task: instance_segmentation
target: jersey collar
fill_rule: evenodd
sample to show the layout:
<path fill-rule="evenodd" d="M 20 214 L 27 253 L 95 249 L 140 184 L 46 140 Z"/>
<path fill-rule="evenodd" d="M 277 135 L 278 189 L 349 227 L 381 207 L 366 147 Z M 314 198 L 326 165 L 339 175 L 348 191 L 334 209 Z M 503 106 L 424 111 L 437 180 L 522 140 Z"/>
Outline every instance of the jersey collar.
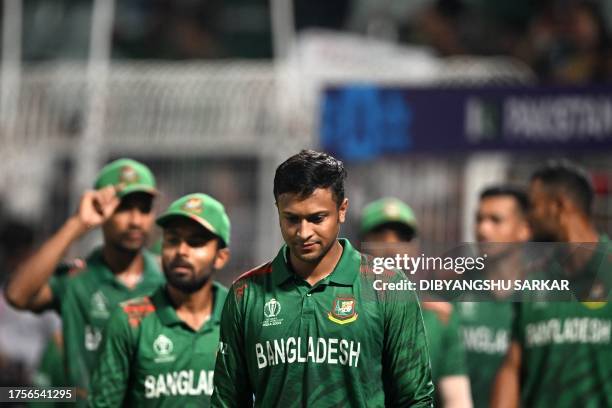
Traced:
<path fill-rule="evenodd" d="M 162 323 L 167 326 L 170 326 L 184 323 L 178 316 L 175 309 L 170 300 L 167 294 L 166 287 L 162 285 L 152 296 L 152 300 L 156 308 L 157 313 Z M 217 324 L 220 322 L 221 314 L 227 293 L 227 289 L 217 282 L 213 280 L 213 291 L 214 301 L 212 313 L 209 321 L 201 327 L 200 331 L 207 327 L 211 323 Z"/>
<path fill-rule="evenodd" d="M 143 273 L 141 281 L 132 289 L 128 288 L 119 281 L 108 267 L 103 257 L 102 246 L 94 250 L 87 259 L 86 262 L 88 269 L 97 268 L 99 278 L 103 281 L 110 283 L 129 291 L 137 289 L 144 284 L 146 285 L 153 282 L 163 282 L 164 280 L 154 255 L 145 249 L 142 250 L 143 260 Z"/>
<path fill-rule="evenodd" d="M 339 261 L 336 265 L 332 273 L 324 280 L 341 285 L 347 286 L 351 286 L 359 273 L 361 265 L 361 255 L 350 243 L 347 239 L 341 238 L 338 240 L 343 247 L 343 252 Z M 295 277 L 295 275 L 288 265 L 288 248 L 285 244 L 279 252 L 273 261 L 272 266 L 272 280 L 274 285 L 278 286 Z"/>
<path fill-rule="evenodd" d="M 220 323 L 222 311 L 224 306 L 228 291 L 225 287 L 214 280 L 213 285 L 214 302 L 212 314 L 210 320 L 210 322 L 216 323 Z"/>

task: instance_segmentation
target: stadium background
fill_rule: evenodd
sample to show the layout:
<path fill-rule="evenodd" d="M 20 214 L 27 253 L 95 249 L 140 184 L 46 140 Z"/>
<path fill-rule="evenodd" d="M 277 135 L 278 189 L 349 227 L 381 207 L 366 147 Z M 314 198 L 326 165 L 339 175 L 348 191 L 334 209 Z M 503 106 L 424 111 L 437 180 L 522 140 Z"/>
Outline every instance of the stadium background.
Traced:
<path fill-rule="evenodd" d="M 461 89 L 513 86 L 539 87 L 550 85 L 596 87 L 612 78 L 612 66 L 609 30 L 612 19 L 612 1 L 594 2 L 601 12 L 578 21 L 571 20 L 583 2 L 566 0 L 530 1 L 458 0 L 382 1 L 378 0 L 296 1 L 215 0 L 203 1 L 79 0 L 4 0 L 2 4 L 2 52 L 0 102 L 0 218 L 2 226 L 16 220 L 32 228 L 35 246 L 57 229 L 74 208 L 82 191 L 90 186 L 99 167 L 113 158 L 129 156 L 149 164 L 158 178 L 161 208 L 180 195 L 200 190 L 211 194 L 226 205 L 233 227 L 232 262 L 221 278 L 226 284 L 246 268 L 272 258 L 281 243 L 272 194 L 274 168 L 285 158 L 303 148 L 321 148 L 322 110 L 325 89 L 355 83 L 391 87 Z M 586 166 L 596 180 L 596 220 L 601 231 L 612 233 L 612 165 L 610 150 L 596 146 L 575 151 L 561 144 L 546 150 L 522 151 L 496 150 L 437 150 L 373 156 L 366 160 L 346 160 L 349 173 L 347 191 L 352 206 L 344 234 L 355 240 L 358 213 L 366 202 L 387 195 L 399 196 L 414 208 L 425 241 L 450 243 L 473 240 L 472 225 L 478 190 L 489 183 L 507 181 L 525 184 L 529 173 L 546 158 L 569 157 Z M 93 233 L 72 249 L 71 256 L 84 255 L 101 237 Z M 12 237 L 3 233 L 3 274 Z M 584 45 L 592 31 L 598 35 L 595 46 Z"/>

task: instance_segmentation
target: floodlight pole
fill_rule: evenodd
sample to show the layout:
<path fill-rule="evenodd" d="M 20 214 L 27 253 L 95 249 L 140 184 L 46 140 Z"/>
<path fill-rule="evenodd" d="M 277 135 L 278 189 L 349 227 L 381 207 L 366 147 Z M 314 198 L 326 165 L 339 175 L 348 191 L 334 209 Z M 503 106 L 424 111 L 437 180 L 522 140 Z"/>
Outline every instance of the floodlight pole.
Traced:
<path fill-rule="evenodd" d="M 87 107 L 84 113 L 85 117 L 84 129 L 75 152 L 75 179 L 73 196 L 77 201 L 84 190 L 90 188 L 101 163 L 103 151 L 101 152 L 105 130 L 105 121 L 108 91 L 108 78 L 110 69 L 111 39 L 115 0 L 95 0 L 93 4 L 92 23 L 90 35 L 89 54 L 86 70 Z"/>
<path fill-rule="evenodd" d="M 104 145 L 105 129 L 105 122 L 108 99 L 108 82 L 110 70 L 110 62 L 112 46 L 112 35 L 115 7 L 115 0 L 94 0 L 92 13 L 88 62 L 87 60 L 86 76 L 87 106 L 84 113 L 85 117 L 84 127 L 80 142 L 76 144 L 76 149 L 73 153 L 74 163 L 74 181 L 71 194 L 72 208 L 76 208 L 83 191 L 91 188 L 96 175 L 102 164 L 106 150 Z M 87 242 L 83 246 L 91 243 Z"/>
<path fill-rule="evenodd" d="M 270 7 L 272 31 L 272 35 L 274 54 L 274 59 L 283 59 L 287 57 L 292 46 L 294 45 L 296 33 L 294 18 L 293 0 L 270 0 Z"/>
<path fill-rule="evenodd" d="M 0 121 L 2 129 L 3 138 L 16 137 L 15 130 L 18 106 L 20 97 L 21 75 L 22 8 L 22 0 L 4 0 L 3 4 L 2 33 L 2 54 L 1 79 L 0 104 Z M 9 143 L 3 143 L 5 147 Z"/>

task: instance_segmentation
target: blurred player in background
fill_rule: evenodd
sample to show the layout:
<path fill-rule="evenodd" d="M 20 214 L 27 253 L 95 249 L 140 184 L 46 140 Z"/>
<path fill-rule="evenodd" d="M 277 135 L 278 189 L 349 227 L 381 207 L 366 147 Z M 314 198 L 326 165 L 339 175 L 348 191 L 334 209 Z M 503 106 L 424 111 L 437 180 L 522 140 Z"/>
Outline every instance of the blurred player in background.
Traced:
<path fill-rule="evenodd" d="M 530 232 L 527 218 L 529 206 L 527 194 L 522 190 L 513 186 L 500 185 L 487 188 L 481 192 L 475 223 L 477 240 L 480 245 L 480 251 L 488 256 L 486 266 L 486 279 L 518 279 L 522 266 L 522 247 L 516 244 L 529 240 Z M 512 303 L 503 299 L 512 293 L 495 292 L 490 294 L 490 299 L 481 299 L 477 302 L 459 302 L 455 303 L 459 316 L 466 354 L 474 407 L 479 408 L 489 407 L 491 388 L 496 374 L 508 349 L 512 319 Z"/>
<path fill-rule="evenodd" d="M 213 280 L 215 273 L 223 268 L 229 260 L 230 223 L 222 204 L 208 195 L 197 193 L 178 198 L 156 221 L 163 229 L 163 240 L 161 252 L 163 269 L 167 282 L 166 287 L 160 287 L 153 295 L 123 302 L 109 321 L 99 363 L 93 374 L 90 405 L 94 407 L 143 406 L 208 406 L 213 390 L 213 376 L 218 345 L 221 313 L 228 290 Z"/>
<path fill-rule="evenodd" d="M 432 367 L 432 376 L 436 389 L 436 406 L 447 407 L 471 407 L 470 386 L 466 371 L 465 354 L 460 336 L 458 316 L 449 302 L 423 302 L 423 315 Z M 363 250 L 376 257 L 394 257 L 396 254 L 414 256 L 420 255 L 417 237 L 417 221 L 411 208 L 397 198 L 384 198 L 368 204 L 362 212 L 360 231 L 360 240 L 368 246 Z"/>
<path fill-rule="evenodd" d="M 573 271 L 575 277 L 596 275 L 597 279 L 586 299 L 598 302 L 524 302 L 517 305 L 513 322 L 512 341 L 506 358 L 497 376 L 492 401 L 494 407 L 515 407 L 519 406 L 538 407 L 612 407 L 612 304 L 608 303 L 612 276 L 612 247 L 607 236 L 598 234 L 592 221 L 593 190 L 589 177 L 583 170 L 567 162 L 555 162 L 536 170 L 531 179 L 529 193 L 531 206 L 530 222 L 535 240 L 573 243 L 569 255 L 561 265 L 564 269 Z"/>
<path fill-rule="evenodd" d="M 6 288 L 6 295 L 11 304 L 20 309 L 39 311 L 52 308 L 61 313 L 63 328 L 68 383 L 78 387 L 77 396 L 84 397 L 90 383 L 90 375 L 94 367 L 104 328 L 112 310 L 120 302 L 129 298 L 150 293 L 163 283 L 163 277 L 155 260 L 144 248 L 154 220 L 152 208 L 154 198 L 157 193 L 154 176 L 145 165 L 130 159 L 119 159 L 105 166 L 98 175 L 94 191 L 86 191 L 81 198 L 78 210 L 38 251 L 20 265 Z M 60 266 L 62 258 L 72 243 L 96 227 L 101 227 L 104 235 L 104 245 L 94 250 L 85 261 L 78 260 Z M 81 270 L 76 276 L 70 276 L 74 269 Z"/>
<path fill-rule="evenodd" d="M 52 336 L 61 329 L 59 318 L 51 312 L 39 316 L 15 310 L 7 302 L 4 295 L 0 293 L 0 386 L 22 386 L 35 384 L 35 371 L 46 344 Z M 31 224 L 8 217 L 0 224 L 0 288 L 4 288 L 10 273 L 25 259 L 31 255 L 34 248 L 34 231 Z"/>
<path fill-rule="evenodd" d="M 277 167 L 274 182 L 274 192 L 282 235 L 285 243 L 274 260 L 243 275 L 233 284 L 222 314 L 220 349 L 215 370 L 215 389 L 212 402 L 215 407 L 234 407 L 251 406 L 254 397 L 256 407 L 297 406 L 428 407 L 432 405 L 433 386 L 424 329 L 419 304 L 414 293 L 395 291 L 377 292 L 372 288 L 373 275 L 364 262 L 364 258 L 346 239 L 338 239 L 341 224 L 345 221 L 349 201 L 344 196 L 345 169 L 342 162 L 324 153 L 304 149 Z M 386 278 L 396 283 L 402 277 L 391 271 Z"/>

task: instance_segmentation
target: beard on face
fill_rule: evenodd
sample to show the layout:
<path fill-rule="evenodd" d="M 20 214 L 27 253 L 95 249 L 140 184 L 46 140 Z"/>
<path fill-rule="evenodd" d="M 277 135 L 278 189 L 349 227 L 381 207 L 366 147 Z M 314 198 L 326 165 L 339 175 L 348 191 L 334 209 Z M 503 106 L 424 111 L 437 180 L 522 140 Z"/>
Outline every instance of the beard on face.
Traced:
<path fill-rule="evenodd" d="M 554 234 L 546 232 L 543 231 L 539 232 L 534 231 L 533 234 L 532 241 L 537 242 L 558 242 L 557 238 Z"/>
<path fill-rule="evenodd" d="M 184 260 L 175 258 L 170 264 L 163 263 L 163 270 L 168 284 L 174 288 L 186 294 L 191 294 L 196 292 L 200 289 L 205 286 L 212 276 L 214 271 L 212 264 L 214 264 L 214 259 L 207 271 L 203 270 L 196 271 L 193 265 Z M 177 273 L 172 270 L 176 267 L 183 267 L 188 269 L 189 273 Z"/>
<path fill-rule="evenodd" d="M 533 220 L 531 224 L 532 236 L 532 241 L 537 242 L 556 242 L 560 241 L 558 234 L 554 229 L 547 225 L 543 225 L 542 223 L 538 222 L 533 222 Z"/>

